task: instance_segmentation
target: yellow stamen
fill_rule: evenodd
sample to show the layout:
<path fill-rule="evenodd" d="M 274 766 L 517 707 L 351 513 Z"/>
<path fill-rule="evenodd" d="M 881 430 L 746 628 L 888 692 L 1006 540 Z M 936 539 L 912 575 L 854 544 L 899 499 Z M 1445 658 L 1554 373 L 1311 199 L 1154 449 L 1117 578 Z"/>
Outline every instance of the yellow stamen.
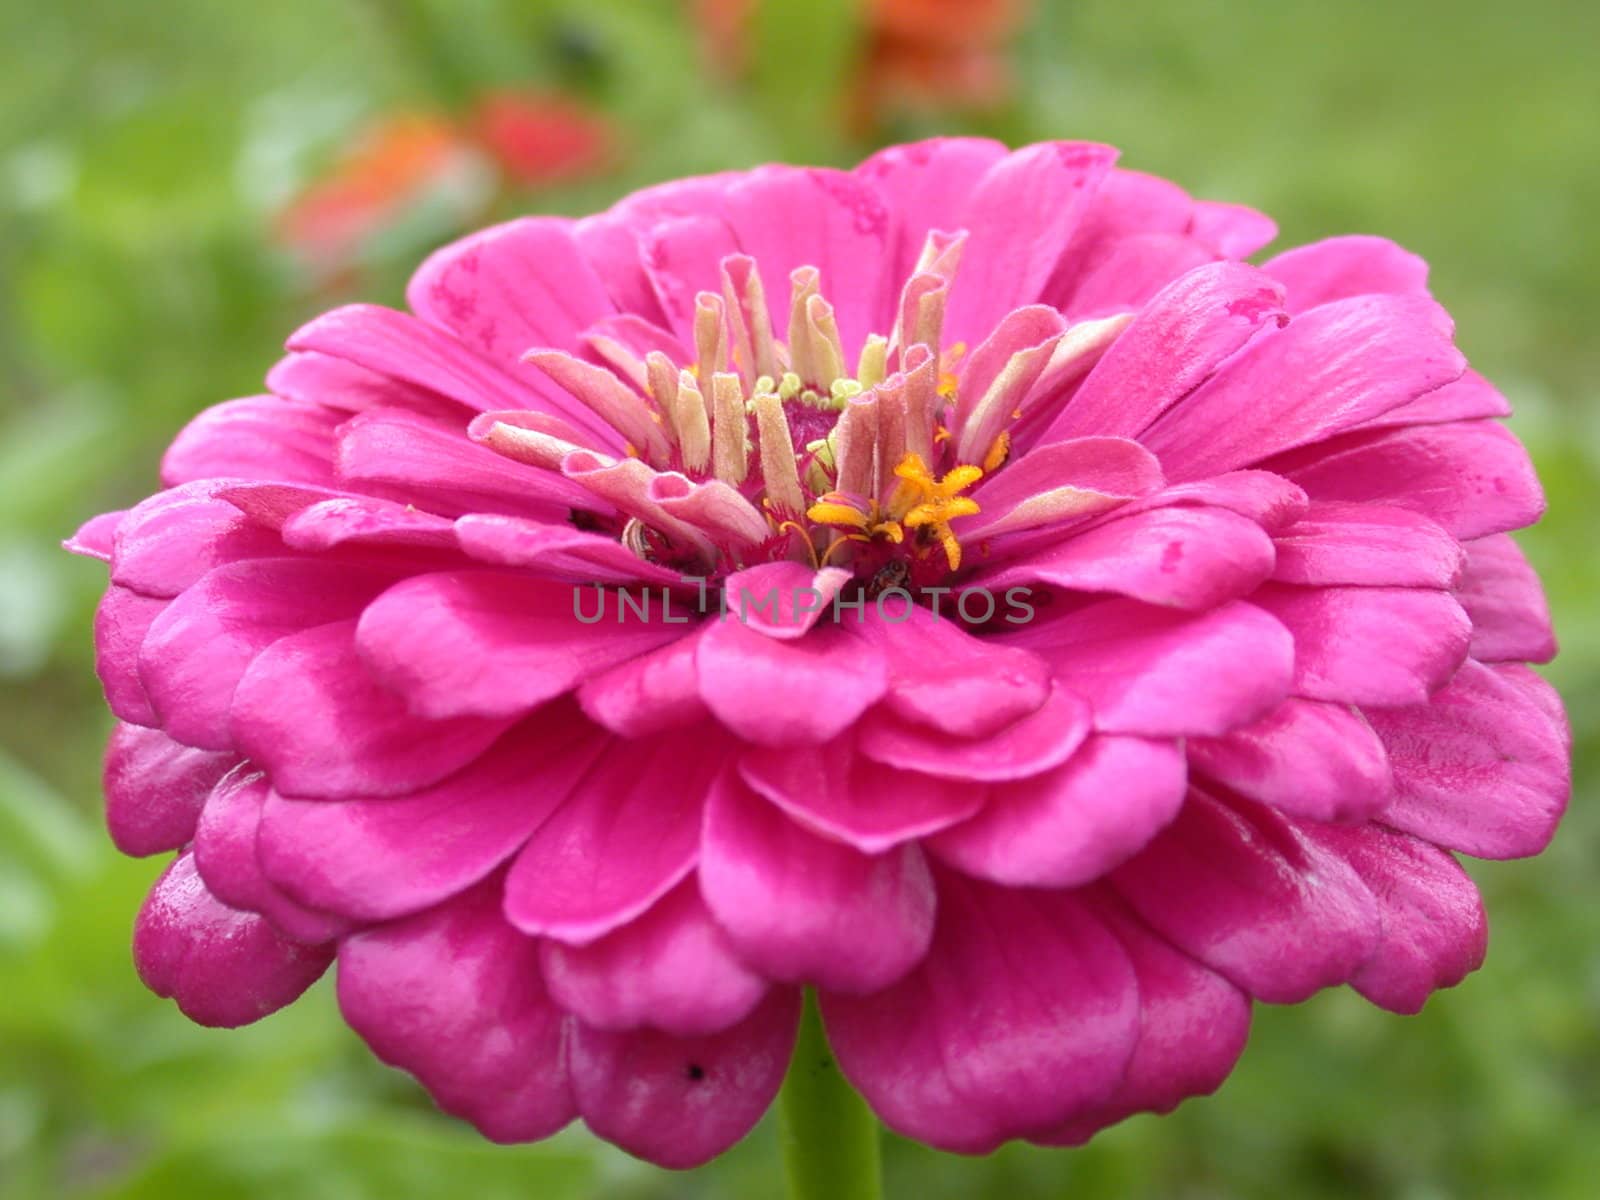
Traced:
<path fill-rule="evenodd" d="M 980 512 L 979 505 L 970 498 L 959 494 L 980 480 L 984 473 L 982 468 L 969 464 L 957 466 L 940 478 L 935 478 L 919 454 L 911 453 L 895 469 L 894 473 L 900 481 L 890 499 L 890 517 L 901 522 L 908 529 L 928 528 L 941 543 L 951 570 L 958 569 L 961 559 L 961 547 L 949 525 L 952 520 Z"/>
<path fill-rule="evenodd" d="M 1011 439 L 1008 431 L 1002 430 L 996 438 L 984 458 L 982 466 L 985 473 L 992 473 L 1000 468 L 1007 460 L 1009 456 Z"/>

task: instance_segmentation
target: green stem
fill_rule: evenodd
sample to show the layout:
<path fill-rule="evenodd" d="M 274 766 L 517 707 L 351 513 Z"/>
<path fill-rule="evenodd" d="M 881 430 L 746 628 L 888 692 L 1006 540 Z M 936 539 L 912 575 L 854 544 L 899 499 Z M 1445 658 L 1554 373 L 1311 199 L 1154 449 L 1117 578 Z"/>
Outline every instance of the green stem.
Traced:
<path fill-rule="evenodd" d="M 840 1073 L 826 1039 L 815 995 L 808 989 L 795 1053 L 779 1098 L 780 1138 L 791 1200 L 882 1200 L 878 1125 L 871 1111 Z"/>

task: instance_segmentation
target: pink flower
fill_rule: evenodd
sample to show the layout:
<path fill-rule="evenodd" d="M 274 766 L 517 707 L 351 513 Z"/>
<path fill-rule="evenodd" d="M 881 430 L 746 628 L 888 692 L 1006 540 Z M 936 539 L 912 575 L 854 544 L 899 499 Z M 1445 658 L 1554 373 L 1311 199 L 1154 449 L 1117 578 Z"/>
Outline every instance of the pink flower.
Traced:
<path fill-rule="evenodd" d="M 1526 665 L 1555 651 L 1540 585 L 1507 532 L 1537 520 L 1544 501 L 1499 392 L 1467 368 L 1416 257 L 1376 237 L 1337 238 L 1243 265 L 1275 232 L 1268 219 L 1114 166 L 1105 146 L 944 140 L 885 150 L 850 172 L 775 167 L 661 185 L 586 220 L 520 219 L 439 251 L 412 280 L 409 314 L 360 305 L 327 313 L 294 335 L 264 394 L 210 408 L 177 437 L 154 498 L 91 522 L 71 543 L 112 567 L 96 628 L 101 678 L 118 718 L 106 771 L 109 827 L 129 854 L 179 853 L 140 914 L 134 952 L 144 981 L 204 1024 L 239 1025 L 288 1004 L 335 959 L 342 1013 L 381 1058 L 414 1073 L 442 1106 L 500 1141 L 542 1138 L 579 1116 L 599 1135 L 666 1166 L 700 1163 L 742 1136 L 772 1101 L 793 1045 L 801 985 L 815 986 L 839 1065 L 885 1123 L 935 1146 L 980 1153 L 1008 1138 L 1074 1144 L 1104 1125 L 1217 1088 L 1243 1048 L 1252 1000 L 1295 1002 L 1336 983 L 1403 1013 L 1479 965 L 1486 935 L 1478 894 L 1450 851 L 1501 859 L 1540 851 L 1570 788 L 1561 702 Z M 691 575 L 732 599 L 778 597 L 743 620 L 703 615 Z"/>

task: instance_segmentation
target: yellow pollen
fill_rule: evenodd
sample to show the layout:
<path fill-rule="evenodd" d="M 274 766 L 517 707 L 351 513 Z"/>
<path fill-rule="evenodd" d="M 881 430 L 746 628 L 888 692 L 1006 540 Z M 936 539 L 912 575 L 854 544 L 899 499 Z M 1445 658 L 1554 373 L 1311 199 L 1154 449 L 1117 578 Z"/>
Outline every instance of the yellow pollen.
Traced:
<path fill-rule="evenodd" d="M 959 465 L 940 478 L 935 478 L 919 454 L 910 453 L 893 471 L 900 481 L 890 499 L 889 515 L 909 529 L 928 528 L 942 545 L 951 570 L 958 569 L 961 559 L 961 547 L 950 526 L 953 519 L 978 513 L 981 507 L 973 500 L 959 494 L 982 478 L 985 470 L 975 465 Z"/>
<path fill-rule="evenodd" d="M 984 472 L 991 474 L 1002 466 L 1007 461 L 1010 451 L 1010 435 L 1008 431 L 1002 430 L 992 444 L 985 456 L 982 465 Z"/>

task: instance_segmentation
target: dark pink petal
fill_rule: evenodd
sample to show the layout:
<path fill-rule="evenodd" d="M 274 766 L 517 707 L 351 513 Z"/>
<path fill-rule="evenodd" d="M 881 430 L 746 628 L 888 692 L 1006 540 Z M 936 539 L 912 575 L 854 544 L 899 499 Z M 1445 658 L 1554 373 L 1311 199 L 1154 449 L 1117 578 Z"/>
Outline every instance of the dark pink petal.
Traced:
<path fill-rule="evenodd" d="M 1082 274 L 1064 310 L 1076 317 L 1093 317 L 1141 309 L 1175 279 L 1216 261 L 1219 256 L 1213 249 L 1185 235 L 1164 233 L 1139 233 L 1102 244 L 1086 257 Z"/>
<path fill-rule="evenodd" d="M 1330 238 L 1297 247 L 1266 261 L 1261 269 L 1282 283 L 1287 294 L 1289 311 L 1299 313 L 1319 305 L 1364 294 L 1402 294 L 1427 295 L 1428 266 L 1422 258 L 1383 238 L 1364 235 L 1352 235 Z"/>
<path fill-rule="evenodd" d="M 206 801 L 195 832 L 193 850 L 194 863 L 211 894 L 228 906 L 262 915 L 281 933 L 296 941 L 311 944 L 326 943 L 349 931 L 348 923 L 331 914 L 307 908 L 284 894 L 263 874 L 257 858 L 257 837 L 270 786 L 264 775 L 243 764 L 218 783 Z"/>
<path fill-rule="evenodd" d="M 402 699 L 369 676 L 355 643 L 356 621 L 346 620 L 282 637 L 254 659 L 233 693 L 230 715 L 231 736 L 243 753 L 266 769 L 282 794 L 333 798 L 397 795 L 429 786 L 476 759 L 510 723 L 506 720 L 467 717 L 431 722 L 411 714 Z"/>
<path fill-rule="evenodd" d="M 1218 263 L 1186 273 L 1150 300 L 1103 356 L 1040 440 L 1046 442 L 1093 434 L 1135 436 L 1211 374 L 1260 330 L 1283 322 L 1282 289 L 1257 269 L 1238 263 Z"/>
<path fill-rule="evenodd" d="M 964 204 L 957 225 L 970 233 L 951 293 L 944 327 L 946 343 L 977 344 L 1005 313 L 1039 299 L 1055 265 L 1049 254 L 1040 254 L 1040 247 L 1065 246 L 1110 170 L 1117 154 L 1111 147 L 1084 142 L 1048 142 L 1021 149 L 996 162 L 981 177 Z"/>
<path fill-rule="evenodd" d="M 453 552 L 457 547 L 452 521 L 394 501 L 358 496 L 327 498 L 298 511 L 285 522 L 281 531 L 283 544 L 300 551 L 317 552 L 343 547 L 360 548 L 389 547 L 416 551 Z"/>
<path fill-rule="evenodd" d="M 947 873 L 940 877 L 938 922 L 932 947 L 914 971 L 888 989 L 863 997 L 826 993 L 821 1000 L 829 1039 L 842 1071 L 891 1129 L 941 1149 L 983 1154 L 1010 1138 L 1039 1133 L 1110 1099 L 1122 1077 L 1138 1037 L 1140 1001 L 1136 978 L 1122 945 L 1093 911 L 1073 893 L 993 887 Z"/>
<path fill-rule="evenodd" d="M 1091 703 L 1097 730 L 1153 736 L 1219 735 L 1261 717 L 1289 692 L 1296 647 L 1287 628 L 1253 603 L 1235 601 L 1205 613 L 1188 614 L 1119 598 L 1090 604 L 1063 616 L 1041 619 L 1003 636 L 1006 642 L 1027 647 L 1048 660 L 1060 681 Z"/>
<path fill-rule="evenodd" d="M 1367 716 L 1384 744 L 1394 768 L 1396 799 L 1382 815 L 1385 823 L 1444 846 L 1483 858 L 1512 858 L 1535 854 L 1545 848 L 1566 806 L 1571 791 L 1570 732 L 1559 699 L 1551 686 L 1526 667 L 1508 664 L 1487 666 L 1468 660 L 1445 688 L 1424 703 L 1410 708 L 1368 710 Z"/>
<path fill-rule="evenodd" d="M 138 667 L 139 654 L 152 625 L 168 606 L 169 600 L 141 595 L 126 588 L 110 586 L 101 598 L 94 616 L 95 667 L 111 712 L 123 721 L 142 726 L 157 726 L 161 723 L 140 678 Z"/>
<path fill-rule="evenodd" d="M 698 856 L 702 813 L 710 786 L 729 758 L 731 747 L 709 727 L 698 736 L 667 734 L 617 745 L 584 778 L 570 799 L 540 826 L 517 857 L 506 881 L 505 912 L 519 929 L 581 946 L 636 918 L 692 871 Z"/>
<path fill-rule="evenodd" d="M 997 141 L 975 138 L 936 138 L 921 142 L 892 146 L 877 152 L 859 165 L 854 173 L 867 178 L 887 201 L 892 211 L 896 237 L 883 269 L 891 281 L 903 280 L 912 272 L 930 231 L 955 231 L 961 227 L 961 216 L 972 190 L 990 168 L 1007 156 L 1007 148 Z"/>
<path fill-rule="evenodd" d="M 739 242 L 723 217 L 702 214 L 671 219 L 642 232 L 639 254 L 653 294 L 651 308 L 660 307 L 672 332 L 683 342 L 693 345 L 696 298 L 702 292 L 720 293 L 720 263 L 727 257 L 740 251 Z M 787 297 L 786 279 L 774 271 L 766 286 Z M 769 294 L 768 298 L 775 306 L 778 302 Z M 637 310 L 648 316 L 648 309 Z M 774 328 L 787 328 L 781 323 Z"/>
<path fill-rule="evenodd" d="M 71 553 L 110 562 L 115 531 L 127 513 L 125 509 L 95 515 L 84 522 L 71 537 L 63 541 L 63 547 Z"/>
<path fill-rule="evenodd" d="M 301 558 L 244 559 L 215 569 L 174 601 L 152 625 L 140 655 L 140 676 L 164 727 L 178 740 L 209 749 L 230 749 L 229 711 L 237 685 L 252 661 L 271 644 L 290 633 L 353 617 L 394 578 L 394 572 L 360 567 L 336 561 Z"/>
<path fill-rule="evenodd" d="M 747 173 L 725 192 L 726 216 L 741 249 L 755 259 L 761 271 L 776 331 L 786 330 L 790 303 L 788 283 L 790 272 L 802 266 L 814 266 L 820 271 L 822 292 L 832 302 L 846 354 L 853 357 L 869 332 L 887 330 L 896 292 L 903 281 L 885 274 L 885 257 L 893 232 L 890 210 L 875 185 L 863 175 L 817 168 L 763 166 Z"/>
<path fill-rule="evenodd" d="M 1182 950 L 1206 964 L 1258 999 L 1275 1003 L 1297 1003 L 1321 988 L 1348 981 L 1371 955 L 1379 935 L 1378 905 L 1346 861 L 1322 849 L 1282 816 L 1242 800 L 1226 804 L 1193 789 L 1176 820 L 1110 879 L 1140 918 Z"/>
<path fill-rule="evenodd" d="M 282 541 L 275 532 L 247 519 L 236 506 L 212 495 L 210 485 L 188 485 L 159 493 L 130 510 L 118 526 L 112 549 L 112 582 L 149 596 L 174 597 L 214 567 L 238 559 L 284 554 Z"/>
<path fill-rule="evenodd" d="M 919 724 L 911 724 L 881 708 L 870 715 L 861 727 L 860 750 L 867 757 L 896 768 L 960 782 L 1012 780 L 1038 774 L 1067 761 L 1089 733 L 1091 713 L 1085 699 L 1057 683 L 1041 707 L 986 736 L 959 739 Z"/>
<path fill-rule="evenodd" d="M 1275 559 L 1273 540 L 1255 522 L 1226 509 L 1199 505 L 1176 505 L 1108 520 L 1050 546 L 1023 554 L 996 573 L 976 577 L 990 592 L 1036 581 L 1079 591 L 1117 593 L 1153 604 L 1188 609 L 1211 608 L 1251 592 L 1272 573 Z"/>
<path fill-rule="evenodd" d="M 199 750 L 177 743 L 160 730 L 120 722 L 113 731 L 108 745 L 103 774 L 107 826 L 114 845 L 126 855 L 141 856 L 176 850 L 191 840 L 201 809 L 215 784 L 239 761 L 236 755 Z"/>
<path fill-rule="evenodd" d="M 887 690 L 887 669 L 883 652 L 832 623 L 816 626 L 803 638 L 781 641 L 753 630 L 732 615 L 711 622 L 697 641 L 696 658 L 699 688 L 704 702 L 722 723 L 745 740 L 772 746 L 814 745 L 829 741 L 847 729 Z"/>
<path fill-rule="evenodd" d="M 1370 825 L 1359 828 L 1329 826 L 1316 829 L 1312 835 L 1351 864 L 1378 900 L 1382 930 L 1376 951 L 1351 980 L 1351 985 L 1371 1002 L 1395 1012 L 1416 1013 L 1434 990 L 1455 985 L 1482 964 L 1487 944 L 1487 921 L 1477 887 L 1449 853 L 1421 840 Z"/>
<path fill-rule="evenodd" d="M 575 694 L 585 713 L 597 723 L 624 737 L 635 738 L 697 724 L 711 715 L 701 697 L 695 663 L 698 633 L 683 636 L 664 646 L 584 680 Z"/>
<path fill-rule="evenodd" d="M 1481 662 L 1512 661 L 1548 662 L 1556 654 L 1556 641 L 1541 581 L 1516 543 L 1507 535 L 1501 534 L 1466 543 L 1466 569 L 1454 593 L 1473 623 L 1470 655 Z"/>
<path fill-rule="evenodd" d="M 337 453 L 339 480 L 354 487 L 381 490 L 385 495 L 448 517 L 483 511 L 563 520 L 571 508 L 606 510 L 588 491 L 552 471 L 541 470 L 509 459 L 434 420 L 398 410 L 381 410 L 353 417 L 340 431 Z"/>
<path fill-rule="evenodd" d="M 307 946 L 279 935 L 264 917 L 226 907 L 208 892 L 196 870 L 191 854 L 180 855 L 155 884 L 138 915 L 133 936 L 134 963 L 144 984 L 157 995 L 174 1000 L 187 1017 L 201 1025 L 231 1028 L 251 1023 L 291 1003 L 322 975 L 332 958 L 332 947 Z"/>
<path fill-rule="evenodd" d="M 975 783 L 934 778 L 881 763 L 863 755 L 848 737 L 804 753 L 782 748 L 757 748 L 746 752 L 739 762 L 740 772 L 749 785 L 810 829 L 868 853 L 878 853 L 967 818 L 982 805 L 986 789 Z"/>
<path fill-rule="evenodd" d="M 1282 583 L 1323 586 L 1336 585 L 1449 588 L 1455 584 L 1465 563 L 1460 545 L 1443 528 L 1418 513 L 1405 509 L 1375 504 L 1320 502 L 1312 504 L 1303 517 L 1276 537 L 1276 565 L 1272 577 Z"/>
<path fill-rule="evenodd" d="M 169 487 L 207 478 L 259 479 L 327 486 L 333 484 L 333 432 L 348 414 L 319 405 L 299 403 L 274 396 L 260 396 L 223 402 L 200 413 L 177 436 L 162 458 L 161 481 Z"/>
<path fill-rule="evenodd" d="M 1506 417 L 1511 413 L 1510 403 L 1499 391 L 1478 373 L 1469 369 L 1460 379 L 1420 396 L 1365 423 L 1362 429 L 1372 429 Z"/>
<path fill-rule="evenodd" d="M 1260 589 L 1251 599 L 1276 618 L 1295 635 L 1295 692 L 1308 698 L 1366 705 L 1402 705 L 1419 703 L 1447 681 L 1466 656 L 1471 630 L 1466 614 L 1446 591 L 1421 588 L 1358 587 L 1309 588 L 1272 584 Z"/>
<path fill-rule="evenodd" d="M 763 1115 L 778 1092 L 792 1054 L 799 1017 L 799 994 L 793 989 L 777 989 L 742 1023 L 715 1035 L 682 1039 L 650 1029 L 613 1034 L 576 1025 L 569 1051 L 573 1089 L 583 1120 L 595 1134 L 656 1165 L 677 1169 L 702 1165 L 740 1140 Z"/>
<path fill-rule="evenodd" d="M 381 1060 L 416 1076 L 443 1110 L 472 1122 L 486 1137 L 502 1142 L 536 1140 L 553 1134 L 576 1115 L 564 1049 L 566 1017 L 549 999 L 541 979 L 536 942 L 509 926 L 499 911 L 497 886 L 490 883 L 436 908 L 346 938 L 339 948 L 338 999 L 344 1018 Z"/>
<path fill-rule="evenodd" d="M 1167 943 L 1110 899 L 1099 911 L 1129 956 L 1137 978 L 1139 997 L 1139 1031 L 1134 1053 L 1115 1093 L 1102 1105 L 1029 1140 L 1050 1145 L 1079 1145 L 1098 1130 L 1140 1111 L 1168 1112 L 1187 1097 L 1212 1093 L 1227 1077 L 1245 1046 L 1250 1021 L 1250 999 L 1228 981 Z"/>
<path fill-rule="evenodd" d="M 1190 739 L 1186 748 L 1193 769 L 1256 801 L 1293 816 L 1328 821 L 1364 820 L 1377 814 L 1393 797 L 1393 778 L 1383 745 L 1359 711 L 1345 705 L 1289 698 L 1261 720 L 1220 738 Z"/>
<path fill-rule="evenodd" d="M 286 399 L 309 404 L 322 404 L 351 413 L 376 408 L 400 408 L 432 416 L 462 421 L 470 417 L 473 409 L 425 387 L 402 381 L 343 359 L 314 352 L 289 353 L 269 370 L 265 381 L 270 392 Z"/>
<path fill-rule="evenodd" d="M 1273 469 L 1292 478 L 1315 500 L 1389 504 L 1423 514 L 1463 541 L 1520 528 L 1535 522 L 1545 509 L 1544 495 L 1526 451 L 1514 435 L 1496 420 L 1474 420 L 1355 434 L 1283 456 L 1273 464 Z"/>
<path fill-rule="evenodd" d="M 365 608 L 357 628 L 357 645 L 378 680 L 403 695 L 416 715 L 432 719 L 515 716 L 570 690 L 588 676 L 679 638 L 681 628 L 655 620 L 601 620 L 593 625 L 580 620 L 578 585 L 555 583 L 512 572 L 477 570 L 416 576 L 394 585 Z"/>
<path fill-rule="evenodd" d="M 616 311 L 601 281 L 574 245 L 568 220 L 545 217 L 524 217 L 477 232 L 433 253 L 414 274 L 406 290 L 407 304 L 423 320 L 448 330 L 492 360 L 508 366 L 532 346 L 574 347 L 582 330 Z"/>
<path fill-rule="evenodd" d="M 884 697 L 885 708 L 899 717 L 964 739 L 989 735 L 1039 709 L 1050 693 L 1049 673 L 1042 660 L 1026 651 L 978 639 L 963 629 L 954 605 L 947 601 L 940 612 L 887 595 L 862 620 L 847 622 L 846 628 L 882 650 L 888 666 L 888 689 Z"/>
<path fill-rule="evenodd" d="M 872 992 L 893 982 L 920 960 L 932 935 L 935 905 L 933 884 L 921 851 L 909 843 L 877 855 L 866 855 L 839 842 L 812 835 L 752 791 L 735 775 L 727 774 L 714 787 L 706 810 L 698 879 L 706 903 L 743 958 L 772 978 L 846 992 Z"/>
<path fill-rule="evenodd" d="M 1263 336 L 1149 428 L 1140 439 L 1159 456 L 1169 478 L 1196 479 L 1263 460 L 1272 454 L 1331 437 L 1461 376 L 1466 362 L 1450 341 L 1450 320 L 1433 301 L 1418 296 L 1363 296 L 1324 305 Z"/>
<path fill-rule="evenodd" d="M 271 880 L 304 903 L 362 920 L 386 920 L 428 907 L 473 886 L 516 853 L 533 833 L 572 793 L 611 741 L 564 707 L 511 730 L 477 760 L 442 781 L 404 796 L 349 800 L 268 798 L 256 849 Z"/>
<path fill-rule="evenodd" d="M 479 560 L 498 565 L 531 568 L 539 574 L 571 583 L 632 583 L 682 585 L 679 573 L 643 560 L 621 545 L 616 539 L 579 530 L 566 523 L 555 524 L 512 516 L 489 514 L 468 514 L 456 520 L 456 538 L 464 552 Z"/>
<path fill-rule="evenodd" d="M 1074 887 L 1092 882 L 1139 850 L 1178 813 L 1187 787 L 1183 752 L 1175 742 L 1096 734 L 1063 765 L 1037 776 L 993 786 L 984 807 L 971 819 L 935 835 L 928 844 L 938 857 L 967 873 L 1001 884 L 1034 887 Z"/>
<path fill-rule="evenodd" d="M 1144 497 L 1133 500 L 1104 519 L 1118 519 L 1175 505 L 1204 505 L 1226 509 L 1261 525 L 1268 533 L 1277 535 L 1295 523 L 1305 513 L 1308 503 L 1304 490 L 1281 476 L 1265 470 L 1239 470 L 1201 480 L 1171 485 Z"/>
<path fill-rule="evenodd" d="M 591 943 L 575 947 L 548 940 L 541 945 L 543 972 L 552 998 L 586 1026 L 599 1030 L 656 1029 L 683 1038 L 718 1033 L 745 1019 L 767 993 L 767 981 L 743 962 L 705 907 L 693 879 L 685 880 L 640 916 Z"/>

